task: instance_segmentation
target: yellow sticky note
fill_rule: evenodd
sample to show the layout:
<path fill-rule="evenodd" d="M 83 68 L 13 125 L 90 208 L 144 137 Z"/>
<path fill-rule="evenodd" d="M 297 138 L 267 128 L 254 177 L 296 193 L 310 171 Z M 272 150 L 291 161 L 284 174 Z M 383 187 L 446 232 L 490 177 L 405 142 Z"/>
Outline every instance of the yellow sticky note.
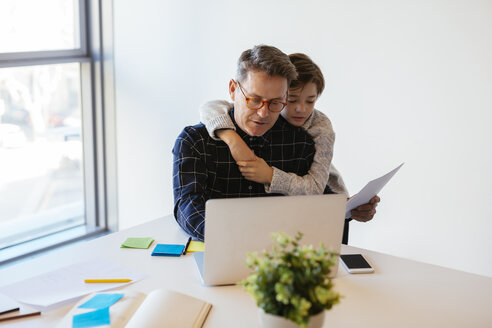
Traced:
<path fill-rule="evenodd" d="M 187 252 L 191 253 L 196 252 L 203 252 L 205 247 L 204 242 L 196 241 L 191 241 L 187 249 Z"/>

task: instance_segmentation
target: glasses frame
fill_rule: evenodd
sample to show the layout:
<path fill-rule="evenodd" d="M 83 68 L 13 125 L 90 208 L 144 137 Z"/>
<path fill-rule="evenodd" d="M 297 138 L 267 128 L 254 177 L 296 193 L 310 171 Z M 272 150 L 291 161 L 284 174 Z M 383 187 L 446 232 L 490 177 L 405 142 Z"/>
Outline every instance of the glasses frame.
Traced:
<path fill-rule="evenodd" d="M 238 81 L 234 81 L 238 86 L 246 101 L 247 107 L 252 110 L 258 110 L 262 108 L 267 104 L 267 108 L 270 112 L 277 113 L 281 112 L 287 105 L 287 102 L 284 102 L 276 100 L 262 100 L 261 98 L 253 97 L 247 97 L 242 87 Z M 251 100 L 256 100 L 261 102 L 262 103 L 259 107 L 255 108 L 253 108 L 249 105 Z M 283 107 L 279 110 L 273 110 L 269 107 L 273 103 L 278 103 L 283 105 Z"/>

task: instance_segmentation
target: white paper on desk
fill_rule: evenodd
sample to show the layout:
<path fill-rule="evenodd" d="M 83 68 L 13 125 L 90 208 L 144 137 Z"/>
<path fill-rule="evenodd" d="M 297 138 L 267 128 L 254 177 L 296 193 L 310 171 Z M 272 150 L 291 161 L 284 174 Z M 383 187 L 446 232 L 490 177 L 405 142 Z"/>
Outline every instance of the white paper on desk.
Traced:
<path fill-rule="evenodd" d="M 347 203 L 346 218 L 351 218 L 351 210 L 361 205 L 368 203 L 372 197 L 376 196 L 398 171 L 404 163 L 403 163 L 388 173 L 379 178 L 373 180 L 367 183 L 365 187 L 360 190 L 359 192 L 349 199 Z"/>
<path fill-rule="evenodd" d="M 43 274 L 6 286 L 0 287 L 0 292 L 20 302 L 39 307 L 48 307 L 53 304 L 76 298 L 92 292 L 102 291 L 127 285 L 129 283 L 85 283 L 84 279 L 117 279 L 132 279 L 132 283 L 141 280 L 148 275 L 128 269 L 118 264 L 106 259 L 95 259 L 88 261 L 75 264 L 53 271 Z"/>
<path fill-rule="evenodd" d="M 7 295 L 0 294 L 0 314 L 14 310 L 19 308 L 20 306 L 18 303 L 9 297 L 5 296 Z"/>

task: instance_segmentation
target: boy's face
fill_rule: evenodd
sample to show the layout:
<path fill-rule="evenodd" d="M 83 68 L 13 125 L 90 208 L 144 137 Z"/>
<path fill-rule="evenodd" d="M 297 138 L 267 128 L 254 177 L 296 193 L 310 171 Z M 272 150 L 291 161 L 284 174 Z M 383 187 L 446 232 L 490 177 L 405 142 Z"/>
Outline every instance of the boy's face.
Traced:
<path fill-rule="evenodd" d="M 282 116 L 291 124 L 295 126 L 302 126 L 310 116 L 314 110 L 314 106 L 318 96 L 317 92 L 317 88 L 315 84 L 311 82 L 295 89 L 289 89 L 288 98 L 288 103 L 281 113 Z"/>

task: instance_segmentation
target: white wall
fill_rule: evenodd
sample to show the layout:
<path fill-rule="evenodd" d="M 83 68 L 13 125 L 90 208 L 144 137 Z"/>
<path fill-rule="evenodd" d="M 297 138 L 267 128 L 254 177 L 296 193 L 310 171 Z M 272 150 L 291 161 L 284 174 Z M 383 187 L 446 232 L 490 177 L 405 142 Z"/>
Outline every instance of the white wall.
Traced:
<path fill-rule="evenodd" d="M 369 179 L 379 176 L 404 161 L 405 166 L 383 191 L 377 216 L 371 223 L 352 223 L 350 243 L 357 246 L 485 275 L 492 276 L 492 237 L 492 219 L 489 206 L 492 196 L 492 131 L 489 127 L 492 121 L 492 2 L 435 0 L 415 1 L 311 1 L 209 1 L 115 0 L 115 50 L 120 228 L 128 227 L 172 212 L 172 147 L 176 137 L 184 126 L 198 123 L 198 106 L 206 100 L 227 98 L 227 83 L 234 75 L 236 61 L 241 51 L 261 43 L 277 46 L 286 53 L 306 52 L 320 65 L 325 75 L 327 87 L 317 107 L 330 116 L 337 132 L 335 163 L 342 172 L 351 192 L 357 192 Z"/>

